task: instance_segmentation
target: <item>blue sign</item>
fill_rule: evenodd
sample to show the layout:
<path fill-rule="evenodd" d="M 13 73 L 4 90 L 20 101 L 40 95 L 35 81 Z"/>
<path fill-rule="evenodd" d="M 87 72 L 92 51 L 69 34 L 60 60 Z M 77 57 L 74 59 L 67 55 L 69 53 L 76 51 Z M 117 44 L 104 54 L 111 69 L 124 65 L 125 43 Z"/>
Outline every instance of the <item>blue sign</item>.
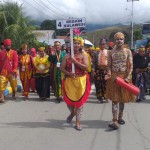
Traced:
<path fill-rule="evenodd" d="M 135 44 L 137 49 L 138 48 L 141 46 L 146 46 L 148 41 L 148 39 L 145 39 L 141 40 L 137 40 Z"/>
<path fill-rule="evenodd" d="M 150 24 L 148 22 L 147 24 L 143 24 L 142 34 L 150 34 Z"/>

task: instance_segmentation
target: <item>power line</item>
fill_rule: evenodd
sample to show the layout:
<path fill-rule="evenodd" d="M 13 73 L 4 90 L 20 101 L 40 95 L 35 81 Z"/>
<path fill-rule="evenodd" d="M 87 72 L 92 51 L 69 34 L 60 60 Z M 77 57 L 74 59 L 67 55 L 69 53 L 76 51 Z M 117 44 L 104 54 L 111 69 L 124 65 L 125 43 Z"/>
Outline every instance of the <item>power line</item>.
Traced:
<path fill-rule="evenodd" d="M 25 0 L 23 1 L 25 2 L 30 6 L 42 14 L 46 15 L 46 17 L 47 15 L 49 19 L 50 16 L 48 14 L 44 13 L 43 14 L 43 10 L 42 12 L 41 10 L 36 8 L 36 7 L 32 5 L 28 2 Z M 52 17 L 54 20 L 56 19 Z"/>
<path fill-rule="evenodd" d="M 59 18 L 61 16 L 59 16 L 54 12 L 47 7 L 48 6 L 41 5 L 41 3 L 36 1 L 37 0 L 34 0 L 34 2 L 42 7 L 43 7 L 44 11 L 46 7 L 47 8 L 49 12 L 53 14 L 55 16 Z"/>
<path fill-rule="evenodd" d="M 60 10 L 58 9 L 60 8 L 58 8 L 52 3 L 48 0 L 46 1 L 55 8 L 55 10 L 57 13 L 67 18 L 71 17 L 73 16 L 70 16 L 62 15 L 63 14 L 65 13 Z M 41 1 L 42 0 L 40 0 L 40 1 Z M 42 1 L 42 3 L 43 3 L 43 2 Z M 60 11 L 57 11 L 58 10 Z"/>

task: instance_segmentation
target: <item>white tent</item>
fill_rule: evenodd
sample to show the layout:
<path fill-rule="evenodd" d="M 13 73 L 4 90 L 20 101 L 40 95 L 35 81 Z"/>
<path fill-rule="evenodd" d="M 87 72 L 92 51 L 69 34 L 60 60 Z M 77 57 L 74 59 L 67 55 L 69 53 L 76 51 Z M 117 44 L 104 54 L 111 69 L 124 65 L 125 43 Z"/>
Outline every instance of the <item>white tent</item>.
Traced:
<path fill-rule="evenodd" d="M 85 39 L 84 40 L 84 44 L 89 46 L 93 46 L 93 45 L 89 40 Z"/>

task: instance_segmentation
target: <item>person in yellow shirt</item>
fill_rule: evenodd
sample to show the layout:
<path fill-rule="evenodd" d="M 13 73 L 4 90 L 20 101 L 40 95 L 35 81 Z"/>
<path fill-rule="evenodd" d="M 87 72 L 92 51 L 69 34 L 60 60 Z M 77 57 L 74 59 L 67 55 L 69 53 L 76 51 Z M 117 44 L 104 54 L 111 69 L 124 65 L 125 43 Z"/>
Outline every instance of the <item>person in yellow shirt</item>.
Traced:
<path fill-rule="evenodd" d="M 85 48 L 82 48 L 82 52 L 87 56 L 88 60 L 88 66 L 87 70 L 89 77 L 91 83 L 92 81 L 91 71 L 92 69 L 92 61 L 91 57 L 89 53 L 89 49 L 87 47 L 83 47 Z"/>
<path fill-rule="evenodd" d="M 45 100 L 45 99 L 50 97 L 50 72 L 49 74 L 50 62 L 48 60 L 48 55 L 46 55 L 45 51 L 45 47 L 41 47 L 37 50 L 39 51 L 39 55 L 35 58 L 34 64 L 36 71 L 35 76 L 34 74 L 35 80 L 35 85 L 37 93 L 41 99 Z"/>

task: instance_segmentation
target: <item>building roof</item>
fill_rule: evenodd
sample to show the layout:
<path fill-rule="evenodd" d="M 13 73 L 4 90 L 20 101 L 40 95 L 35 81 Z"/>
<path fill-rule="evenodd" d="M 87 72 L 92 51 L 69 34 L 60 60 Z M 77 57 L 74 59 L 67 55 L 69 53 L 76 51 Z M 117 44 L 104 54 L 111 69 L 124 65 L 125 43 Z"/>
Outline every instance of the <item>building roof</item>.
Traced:
<path fill-rule="evenodd" d="M 44 42 L 48 43 L 50 39 L 54 39 L 55 35 L 55 30 L 33 30 L 32 33 L 34 33 L 36 37 L 39 42 Z"/>

